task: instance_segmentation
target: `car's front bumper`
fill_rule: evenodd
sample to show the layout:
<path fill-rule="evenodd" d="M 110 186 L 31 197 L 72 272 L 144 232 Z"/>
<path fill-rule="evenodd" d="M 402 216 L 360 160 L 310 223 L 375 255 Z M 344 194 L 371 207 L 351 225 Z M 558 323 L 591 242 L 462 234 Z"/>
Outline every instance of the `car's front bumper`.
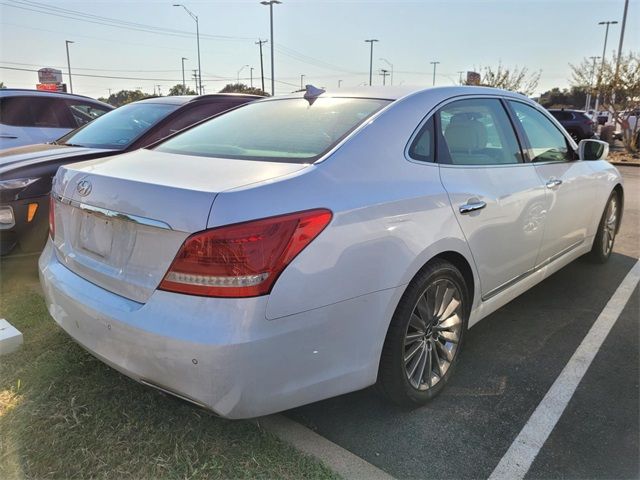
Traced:
<path fill-rule="evenodd" d="M 81 278 L 59 262 L 49 241 L 39 262 L 41 282 L 50 314 L 65 331 L 94 355 L 129 377 L 193 401 L 229 418 L 242 418 L 260 416 L 366 387 L 375 382 L 379 357 L 387 325 L 382 319 L 389 311 L 390 300 L 397 294 L 396 289 L 375 293 L 330 306 L 274 320 L 266 320 L 265 313 L 268 296 L 240 299 L 206 298 L 156 291 L 146 304 L 140 304 L 107 291 Z"/>
<path fill-rule="evenodd" d="M 9 207 L 13 212 L 14 221 L 13 225 L 0 226 L 0 255 L 4 256 L 11 253 L 18 244 L 24 253 L 39 252 L 44 245 L 47 237 L 48 227 L 49 194 L 35 197 L 0 203 L 0 208 L 5 207 Z M 36 204 L 34 217 L 30 221 L 28 216 L 29 205 Z"/>

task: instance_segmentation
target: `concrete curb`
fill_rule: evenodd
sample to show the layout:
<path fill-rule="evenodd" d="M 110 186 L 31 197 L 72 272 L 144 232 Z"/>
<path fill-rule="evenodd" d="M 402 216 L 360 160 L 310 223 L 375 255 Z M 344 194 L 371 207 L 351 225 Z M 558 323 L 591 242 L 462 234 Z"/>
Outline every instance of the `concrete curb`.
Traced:
<path fill-rule="evenodd" d="M 254 419 L 258 426 L 274 434 L 281 439 L 303 453 L 313 456 L 333 471 L 342 477 L 348 479 L 377 480 L 390 480 L 394 478 L 377 467 L 300 424 L 282 415 L 272 415 Z"/>

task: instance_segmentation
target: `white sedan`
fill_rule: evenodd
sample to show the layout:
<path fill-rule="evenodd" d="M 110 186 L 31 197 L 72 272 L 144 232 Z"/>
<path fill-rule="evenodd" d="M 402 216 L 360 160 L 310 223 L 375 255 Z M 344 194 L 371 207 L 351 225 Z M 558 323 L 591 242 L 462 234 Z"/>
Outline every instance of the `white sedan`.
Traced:
<path fill-rule="evenodd" d="M 419 407 L 441 391 L 451 376 L 468 328 L 578 257 L 588 254 L 598 263 L 608 260 L 620 223 L 623 201 L 622 176 L 605 159 L 609 147 L 598 140 L 583 140 L 579 146 L 545 110 L 521 95 L 490 88 L 447 87 L 413 91 L 389 88 L 329 93 L 309 87 L 307 93 L 261 100 L 202 123 L 150 149 L 61 167 L 53 184 L 49 242 L 38 264 L 49 313 L 64 330 L 94 355 L 131 378 L 210 409 L 228 418 L 255 417 L 375 385 L 396 403 Z"/>

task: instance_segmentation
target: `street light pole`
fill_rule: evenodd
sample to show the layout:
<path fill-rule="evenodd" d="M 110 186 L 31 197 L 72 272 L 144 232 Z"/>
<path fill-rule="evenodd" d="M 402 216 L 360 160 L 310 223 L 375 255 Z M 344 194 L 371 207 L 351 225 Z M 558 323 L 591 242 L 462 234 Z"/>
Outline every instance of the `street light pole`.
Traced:
<path fill-rule="evenodd" d="M 344 81 L 340 79 L 338 81 L 338 88 L 341 88 L 341 83 Z"/>
<path fill-rule="evenodd" d="M 250 87 L 253 88 L 253 73 L 254 67 L 250 67 Z"/>
<path fill-rule="evenodd" d="M 600 96 L 600 88 L 606 55 L 606 49 L 608 37 L 609 26 L 613 24 L 617 24 L 617 21 L 603 21 L 598 23 L 598 25 L 606 25 L 604 42 L 602 59 L 600 71 L 598 76 L 598 80 L 597 85 L 598 89 L 596 94 L 595 111 L 598 111 Z"/>
<path fill-rule="evenodd" d="M 270 8 L 270 39 L 271 61 L 271 90 L 272 96 L 275 95 L 275 85 L 274 62 L 274 51 L 273 28 L 273 5 L 283 3 L 279 0 L 266 0 L 259 2 L 263 5 L 268 5 Z"/>
<path fill-rule="evenodd" d="M 381 69 L 380 72 L 381 77 L 382 75 L 383 81 L 383 86 L 386 86 L 386 77 L 389 76 L 389 71 L 385 69 Z"/>
<path fill-rule="evenodd" d="M 591 94 L 593 87 L 593 79 L 595 72 L 596 61 L 601 58 L 598 56 L 590 56 L 592 57 L 588 57 L 592 60 L 592 67 L 589 79 L 589 90 L 586 97 L 585 107 L 585 111 L 588 111 L 590 109 L 591 101 Z"/>
<path fill-rule="evenodd" d="M 389 65 L 391 69 L 390 82 L 391 85 L 393 85 L 394 72 L 394 68 L 393 64 L 386 59 L 384 58 L 380 58 L 381 61 L 383 61 Z"/>
<path fill-rule="evenodd" d="M 185 57 L 182 57 L 181 61 L 182 65 L 182 69 L 183 87 L 183 91 L 186 95 L 186 89 L 185 72 L 184 61 L 189 59 Z"/>
<path fill-rule="evenodd" d="M 197 45 L 198 70 L 199 86 L 198 90 L 200 95 L 202 93 L 202 79 L 201 66 L 200 49 L 199 26 L 199 20 L 197 15 L 192 12 L 183 4 L 173 4 L 174 7 L 182 7 L 192 18 L 196 22 Z"/>
<path fill-rule="evenodd" d="M 69 45 L 76 42 L 72 41 L 65 40 L 68 69 L 70 93 L 73 93 L 72 81 L 72 77 L 70 64 Z"/>
<path fill-rule="evenodd" d="M 259 45 L 260 55 L 260 61 L 261 79 L 262 89 L 263 93 L 265 91 L 264 80 L 263 56 L 262 46 L 263 44 L 269 42 L 266 40 L 258 40 L 258 41 L 254 43 Z"/>
<path fill-rule="evenodd" d="M 378 42 L 380 40 L 374 39 L 369 39 L 365 40 L 366 43 L 370 43 L 370 61 L 369 82 L 369 86 L 373 85 L 372 84 L 372 71 L 373 51 L 373 46 L 374 42 Z"/>
<path fill-rule="evenodd" d="M 305 74 L 301 74 L 300 77 L 300 89 L 303 90 L 304 88 L 303 84 L 304 80 Z"/>
<path fill-rule="evenodd" d="M 436 68 L 437 64 L 442 63 L 438 61 L 433 61 L 429 63 L 433 65 L 433 81 L 432 85 L 435 86 L 436 74 Z"/>
<path fill-rule="evenodd" d="M 244 68 L 249 67 L 249 65 L 243 65 L 237 72 L 237 84 L 241 83 L 240 82 L 240 74 Z"/>

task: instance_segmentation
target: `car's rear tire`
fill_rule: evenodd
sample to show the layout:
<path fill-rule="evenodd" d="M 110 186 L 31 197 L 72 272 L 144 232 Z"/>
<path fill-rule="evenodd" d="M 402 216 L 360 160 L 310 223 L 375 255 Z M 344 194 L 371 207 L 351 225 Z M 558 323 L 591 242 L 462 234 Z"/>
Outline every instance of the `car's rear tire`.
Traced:
<path fill-rule="evenodd" d="M 600 221 L 590 254 L 590 259 L 596 263 L 605 263 L 609 258 L 613 249 L 618 228 L 621 210 L 621 202 L 618 194 L 615 190 L 609 197 Z"/>
<path fill-rule="evenodd" d="M 377 388 L 387 397 L 401 406 L 416 407 L 425 404 L 442 390 L 452 374 L 461 349 L 465 332 L 467 328 L 470 303 L 468 288 L 460 271 L 452 264 L 440 259 L 435 259 L 426 265 L 411 282 L 402 297 L 391 321 L 384 343 L 378 375 Z"/>

